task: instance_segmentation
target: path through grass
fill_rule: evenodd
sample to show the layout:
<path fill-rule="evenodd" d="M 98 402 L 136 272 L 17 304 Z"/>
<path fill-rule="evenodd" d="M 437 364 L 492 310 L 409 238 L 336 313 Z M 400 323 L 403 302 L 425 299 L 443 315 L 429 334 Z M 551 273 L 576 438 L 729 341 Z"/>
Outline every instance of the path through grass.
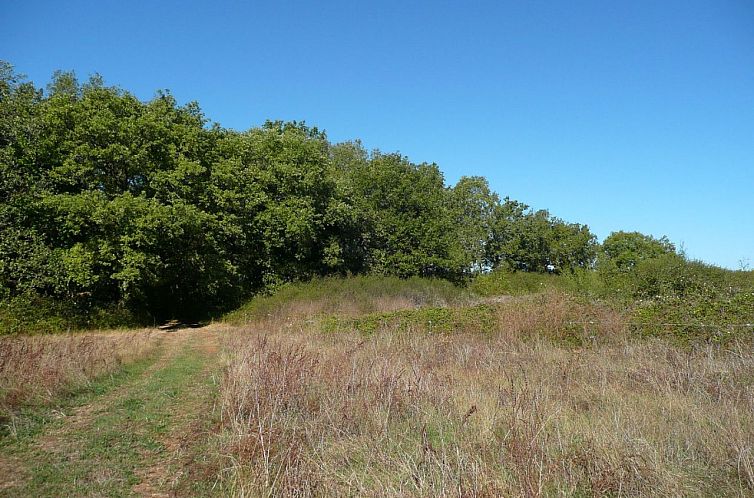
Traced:
<path fill-rule="evenodd" d="M 103 387 L 81 395 L 53 419 L 29 424 L 30 429 L 4 438 L 0 443 L 0 496 L 142 496 L 207 495 L 221 492 L 213 488 L 217 468 L 213 467 L 214 457 L 207 449 L 206 440 L 216 421 L 214 406 L 218 370 L 216 329 L 206 328 L 166 333 L 157 355 L 129 367 L 118 376 L 102 380 Z"/>

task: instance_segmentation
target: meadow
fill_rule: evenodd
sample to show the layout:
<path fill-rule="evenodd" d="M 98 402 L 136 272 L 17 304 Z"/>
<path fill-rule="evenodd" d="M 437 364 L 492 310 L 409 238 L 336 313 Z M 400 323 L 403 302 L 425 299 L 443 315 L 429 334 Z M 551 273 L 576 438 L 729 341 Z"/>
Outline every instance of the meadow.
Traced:
<path fill-rule="evenodd" d="M 497 294 L 489 281 L 462 288 L 438 280 L 371 277 L 331 278 L 287 286 L 260 297 L 206 327 L 167 332 L 150 330 L 2 337 L 0 375 L 4 429 L 0 441 L 0 496 L 116 495 L 249 496 L 748 496 L 754 493 L 754 361 L 750 329 L 689 336 L 686 326 L 654 328 L 637 325 L 647 304 L 628 305 L 568 289 L 570 276 L 511 277 L 538 281 L 503 284 L 525 290 Z"/>

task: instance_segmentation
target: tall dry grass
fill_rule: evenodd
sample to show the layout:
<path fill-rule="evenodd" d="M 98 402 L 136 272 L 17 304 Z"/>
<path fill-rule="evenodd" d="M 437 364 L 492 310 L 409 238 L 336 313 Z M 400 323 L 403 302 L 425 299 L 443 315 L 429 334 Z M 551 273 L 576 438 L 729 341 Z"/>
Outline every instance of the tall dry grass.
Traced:
<path fill-rule="evenodd" d="M 143 357 L 157 344 L 155 331 L 146 329 L 138 331 L 97 332 L 56 335 L 12 336 L 0 337 L 0 419 L 9 419 L 19 406 L 32 403 L 36 404 L 49 402 L 65 390 L 80 386 L 99 376 L 115 371 L 124 364 Z"/>
<path fill-rule="evenodd" d="M 627 496 L 747 496 L 754 493 L 754 358 L 749 344 L 681 349 L 659 340 L 635 340 L 623 327 L 621 317 L 602 307 L 575 303 L 559 295 L 499 304 L 493 333 L 429 333 L 413 327 L 412 333 L 386 328 L 368 336 L 358 332 L 322 333 L 313 322 L 263 321 L 226 337 L 227 366 L 221 392 L 225 451 L 231 463 L 226 478 L 239 496 L 543 496 L 548 495 Z M 574 312 L 596 323 L 583 331 L 591 340 L 576 348 L 543 331 L 570 331 Z"/>

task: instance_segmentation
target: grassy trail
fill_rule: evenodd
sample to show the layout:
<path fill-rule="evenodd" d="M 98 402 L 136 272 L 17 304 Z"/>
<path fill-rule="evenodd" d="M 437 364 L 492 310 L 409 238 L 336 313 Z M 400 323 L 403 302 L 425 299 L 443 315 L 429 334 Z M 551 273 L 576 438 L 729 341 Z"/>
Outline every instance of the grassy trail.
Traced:
<path fill-rule="evenodd" d="M 210 327 L 196 330 L 184 330 L 165 334 L 157 354 L 127 368 L 118 376 L 100 381 L 106 384 L 87 396 L 83 396 L 35 430 L 27 431 L 0 443 L 0 496 L 180 496 L 211 495 L 216 470 L 206 444 L 217 418 L 214 402 L 217 391 L 218 357 L 218 332 Z"/>

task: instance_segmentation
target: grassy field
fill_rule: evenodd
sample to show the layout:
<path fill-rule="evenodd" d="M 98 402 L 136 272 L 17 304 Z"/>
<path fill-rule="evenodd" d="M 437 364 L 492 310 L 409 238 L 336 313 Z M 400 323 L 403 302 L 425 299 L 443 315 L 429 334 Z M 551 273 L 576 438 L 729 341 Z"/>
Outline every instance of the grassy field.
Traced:
<path fill-rule="evenodd" d="M 133 332 L 127 341 L 118 344 L 130 354 L 126 360 L 108 374 L 85 379 L 79 376 L 66 378 L 67 389 L 47 398 L 27 398 L 26 402 L 6 400 L 6 422 L 0 445 L 0 496 L 164 496 L 179 494 L 183 496 L 207 495 L 222 490 L 216 481 L 212 448 L 202 446 L 208 441 L 219 419 L 213 415 L 222 363 L 218 360 L 220 327 L 209 328 L 168 333 L 152 331 Z M 100 348 L 100 358 L 89 357 L 91 363 L 106 362 L 119 353 L 110 349 Z M 142 343 L 141 356 L 132 356 L 134 343 Z M 50 336 L 52 349 L 65 343 Z M 4 381 L 18 372 L 2 371 Z M 63 378 L 70 372 L 60 368 L 57 373 Z M 88 339 L 91 334 L 81 334 L 76 340 Z"/>
<path fill-rule="evenodd" d="M 284 287 L 271 296 L 257 298 L 218 324 L 169 332 L 150 330 L 0 338 L 0 380 L 3 431 L 0 435 L 0 496 L 643 496 L 752 496 L 754 492 L 754 359 L 750 330 L 732 334 L 724 340 L 678 340 L 670 333 L 647 334 L 637 324 L 637 310 L 547 284 L 544 293 L 512 292 L 503 296 L 418 279 L 406 281 L 374 278 L 331 279 Z"/>

